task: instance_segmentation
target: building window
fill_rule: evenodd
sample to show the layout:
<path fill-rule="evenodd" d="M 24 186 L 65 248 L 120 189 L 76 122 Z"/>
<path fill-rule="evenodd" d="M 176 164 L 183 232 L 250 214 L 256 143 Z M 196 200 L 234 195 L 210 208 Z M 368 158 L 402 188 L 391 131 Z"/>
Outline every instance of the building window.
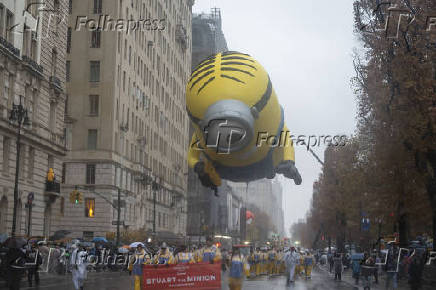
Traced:
<path fill-rule="evenodd" d="M 72 14 L 73 6 L 72 8 L 73 4 L 73 0 L 69 0 L 69 4 L 68 8 L 69 14 Z"/>
<path fill-rule="evenodd" d="M 58 60 L 57 52 L 54 48 L 52 51 L 52 66 L 51 68 L 52 76 L 56 76 L 57 70 L 57 58 Z"/>
<path fill-rule="evenodd" d="M 90 109 L 89 111 L 91 116 L 97 116 L 99 113 L 99 95 L 90 95 L 89 98 Z"/>
<path fill-rule="evenodd" d="M 64 216 L 65 200 L 64 196 L 63 198 L 62 196 L 60 199 L 60 215 L 63 216 Z"/>
<path fill-rule="evenodd" d="M 62 172 L 61 172 L 62 174 L 61 183 L 65 184 L 63 183 L 65 183 L 66 171 L 66 164 L 64 163 L 62 163 Z"/>
<path fill-rule="evenodd" d="M 85 201 L 85 217 L 87 217 L 91 218 L 95 217 L 95 199 L 91 198 L 86 198 Z"/>
<path fill-rule="evenodd" d="M 37 60 L 37 37 L 36 33 L 33 33 L 32 31 L 31 36 L 32 34 L 31 41 L 30 54 L 30 58 L 35 61 Z"/>
<path fill-rule="evenodd" d="M 54 157 L 52 155 L 48 155 L 48 165 L 47 172 L 50 168 L 54 168 Z"/>
<path fill-rule="evenodd" d="M 34 90 L 33 92 L 32 107 L 32 121 L 35 123 L 37 123 L 38 119 L 38 90 Z"/>
<path fill-rule="evenodd" d="M 33 147 L 29 147 L 28 167 L 28 179 L 31 180 L 33 179 L 34 166 L 35 154 L 35 149 Z"/>
<path fill-rule="evenodd" d="M 89 129 L 88 132 L 88 150 L 96 150 L 97 148 L 97 130 L 95 129 Z"/>
<path fill-rule="evenodd" d="M 102 12 L 102 0 L 94 0 L 94 8 L 93 10 L 94 14 L 101 14 Z"/>
<path fill-rule="evenodd" d="M 87 164 L 86 167 L 86 184 L 95 184 L 95 177 L 96 165 L 94 164 Z"/>
<path fill-rule="evenodd" d="M 6 40 L 11 43 L 13 43 L 13 39 L 14 33 L 13 29 L 11 29 L 14 24 L 14 17 L 13 13 L 8 10 L 7 9 L 6 16 L 6 35 Z"/>
<path fill-rule="evenodd" d="M 51 102 L 49 106 L 50 106 L 49 119 L 49 129 L 52 131 L 54 131 L 56 127 L 56 104 L 55 102 Z"/>
<path fill-rule="evenodd" d="M 69 82 L 70 82 L 70 78 L 71 76 L 70 72 L 71 68 L 71 61 L 67 60 L 66 63 L 66 81 Z"/>
<path fill-rule="evenodd" d="M 100 48 L 101 42 L 101 30 L 99 29 L 96 30 L 91 32 L 91 48 Z"/>
<path fill-rule="evenodd" d="M 31 37 L 31 33 L 30 28 L 26 25 L 24 25 L 23 33 L 23 40 L 22 55 L 30 56 L 30 51 Z"/>
<path fill-rule="evenodd" d="M 9 172 L 9 164 L 10 146 L 10 138 L 4 136 L 3 139 L 3 172 L 8 174 Z"/>
<path fill-rule="evenodd" d="M 93 240 L 94 236 L 94 232 L 90 231 L 84 231 L 83 234 L 83 240 L 85 241 L 89 241 Z"/>
<path fill-rule="evenodd" d="M 3 37 L 4 35 L 4 13 L 5 9 L 3 5 L 0 4 L 0 36 Z"/>
<path fill-rule="evenodd" d="M 3 196 L 0 201 L 0 232 L 5 233 L 7 230 L 7 226 L 6 228 L 7 223 L 7 219 L 8 203 L 6 196 Z"/>
<path fill-rule="evenodd" d="M 67 49 L 66 47 L 67 53 L 70 53 L 71 52 L 71 48 L 72 34 L 72 28 L 70 27 L 68 27 L 67 34 Z"/>
<path fill-rule="evenodd" d="M 90 82 L 99 82 L 100 80 L 100 61 L 90 61 Z"/>

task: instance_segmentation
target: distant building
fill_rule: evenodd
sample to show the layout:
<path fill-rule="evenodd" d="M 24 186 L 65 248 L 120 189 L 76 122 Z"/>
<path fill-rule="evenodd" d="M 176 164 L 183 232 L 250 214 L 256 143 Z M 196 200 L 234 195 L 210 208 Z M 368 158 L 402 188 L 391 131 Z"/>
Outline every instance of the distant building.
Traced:
<path fill-rule="evenodd" d="M 53 231 L 53 224 L 63 212 L 64 199 L 60 195 L 60 183 L 63 179 L 62 160 L 66 152 L 65 144 L 66 138 L 64 121 L 65 95 L 65 69 L 67 24 L 63 17 L 68 12 L 68 0 L 29 1 L 19 0 L 0 0 L 0 172 L 0 233 L 10 233 L 12 226 L 14 202 L 14 187 L 17 153 L 16 149 L 17 127 L 9 124 L 9 118 L 13 103 L 18 103 L 20 98 L 23 105 L 27 109 L 30 126 L 22 128 L 19 167 L 19 178 L 16 223 L 16 234 L 40 235 L 49 236 Z M 49 168 L 53 168 L 56 178 L 55 182 L 48 187 L 46 181 Z M 31 211 L 26 205 L 30 192 L 34 197 Z"/>
<path fill-rule="evenodd" d="M 228 182 L 228 183 L 235 195 L 241 199 L 244 206 L 249 210 L 254 207 L 258 209 L 269 216 L 273 225 L 275 226 L 277 234 L 284 238 L 284 224 L 283 197 L 282 186 L 278 180 L 261 179 L 254 181 L 248 183 L 248 190 L 246 183 L 242 183 Z"/>

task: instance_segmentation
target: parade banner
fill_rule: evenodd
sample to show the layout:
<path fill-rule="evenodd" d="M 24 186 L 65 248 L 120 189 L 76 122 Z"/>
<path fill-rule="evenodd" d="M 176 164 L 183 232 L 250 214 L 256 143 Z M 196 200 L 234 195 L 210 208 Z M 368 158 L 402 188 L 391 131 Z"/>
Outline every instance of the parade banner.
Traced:
<path fill-rule="evenodd" d="M 155 266 L 151 265 L 143 265 L 143 289 L 175 289 L 182 290 L 193 289 L 208 290 L 221 289 L 221 264 L 219 263 L 212 264 L 206 263 L 199 263 L 195 264 L 182 264 L 166 266 L 164 265 Z"/>

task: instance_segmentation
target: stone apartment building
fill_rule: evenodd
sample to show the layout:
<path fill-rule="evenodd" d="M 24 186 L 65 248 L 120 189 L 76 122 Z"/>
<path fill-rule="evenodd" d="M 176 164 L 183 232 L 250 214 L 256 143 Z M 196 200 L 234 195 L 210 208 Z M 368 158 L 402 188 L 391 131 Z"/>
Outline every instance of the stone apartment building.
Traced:
<path fill-rule="evenodd" d="M 21 102 L 27 112 L 29 123 L 21 130 L 20 155 L 18 166 L 19 177 L 16 222 L 16 234 L 21 235 L 50 235 L 53 230 L 53 223 L 62 212 L 64 199 L 60 195 L 59 183 L 62 179 L 62 160 L 65 154 L 64 114 L 65 100 L 65 65 L 67 24 L 63 17 L 67 14 L 68 0 L 47 0 L 42 4 L 30 4 L 36 1 L 14 0 L 0 0 L 0 172 L 0 233 L 11 234 L 14 204 L 14 186 L 17 156 L 17 126 L 9 122 L 12 106 Z M 57 178 L 55 183 L 47 186 L 46 177 L 49 168 L 53 168 Z M 31 208 L 26 205 L 30 193 L 34 196 Z"/>
<path fill-rule="evenodd" d="M 186 154 L 189 141 L 189 121 L 185 111 L 185 85 L 191 71 L 191 10 L 193 0 L 115 0 L 111 1 L 93 0 L 71 0 L 69 12 L 69 23 L 66 41 L 67 58 L 66 63 L 68 104 L 66 108 L 69 149 L 64 163 L 65 181 L 62 187 L 62 195 L 66 200 L 63 215 L 56 221 L 56 228 L 72 231 L 71 235 L 88 239 L 116 231 L 117 211 L 113 206 L 117 204 L 119 190 L 121 197 L 121 228 L 152 230 L 155 223 L 157 234 L 170 233 L 181 236 L 186 234 L 187 193 L 187 171 Z M 76 189 L 83 194 L 83 202 L 69 202 L 70 194 Z M 135 20 L 139 25 L 127 32 L 124 26 L 113 23 L 125 23 Z M 159 183 L 155 201 L 151 181 Z M 156 213 L 152 210 L 156 203 Z M 103 23 L 98 19 L 107 19 Z"/>

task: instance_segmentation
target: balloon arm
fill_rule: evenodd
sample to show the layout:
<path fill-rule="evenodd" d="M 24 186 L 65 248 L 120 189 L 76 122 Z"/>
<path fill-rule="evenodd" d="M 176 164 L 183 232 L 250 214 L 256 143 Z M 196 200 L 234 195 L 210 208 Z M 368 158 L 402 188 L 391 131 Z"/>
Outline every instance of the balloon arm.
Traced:
<path fill-rule="evenodd" d="M 202 184 L 206 187 L 211 188 L 215 191 L 215 195 L 217 195 L 217 187 L 221 185 L 221 178 L 210 161 L 205 158 L 205 160 L 201 160 L 201 154 L 202 150 L 200 146 L 200 139 L 195 131 L 191 140 L 187 158 L 189 167 L 193 169 L 197 174 Z"/>
<path fill-rule="evenodd" d="M 194 131 L 194 133 L 191 140 L 187 158 L 188 160 L 188 166 L 191 168 L 195 168 L 195 166 L 199 161 L 200 163 L 200 157 L 201 151 L 198 145 L 199 143 L 199 138 L 198 138 L 196 133 Z"/>

